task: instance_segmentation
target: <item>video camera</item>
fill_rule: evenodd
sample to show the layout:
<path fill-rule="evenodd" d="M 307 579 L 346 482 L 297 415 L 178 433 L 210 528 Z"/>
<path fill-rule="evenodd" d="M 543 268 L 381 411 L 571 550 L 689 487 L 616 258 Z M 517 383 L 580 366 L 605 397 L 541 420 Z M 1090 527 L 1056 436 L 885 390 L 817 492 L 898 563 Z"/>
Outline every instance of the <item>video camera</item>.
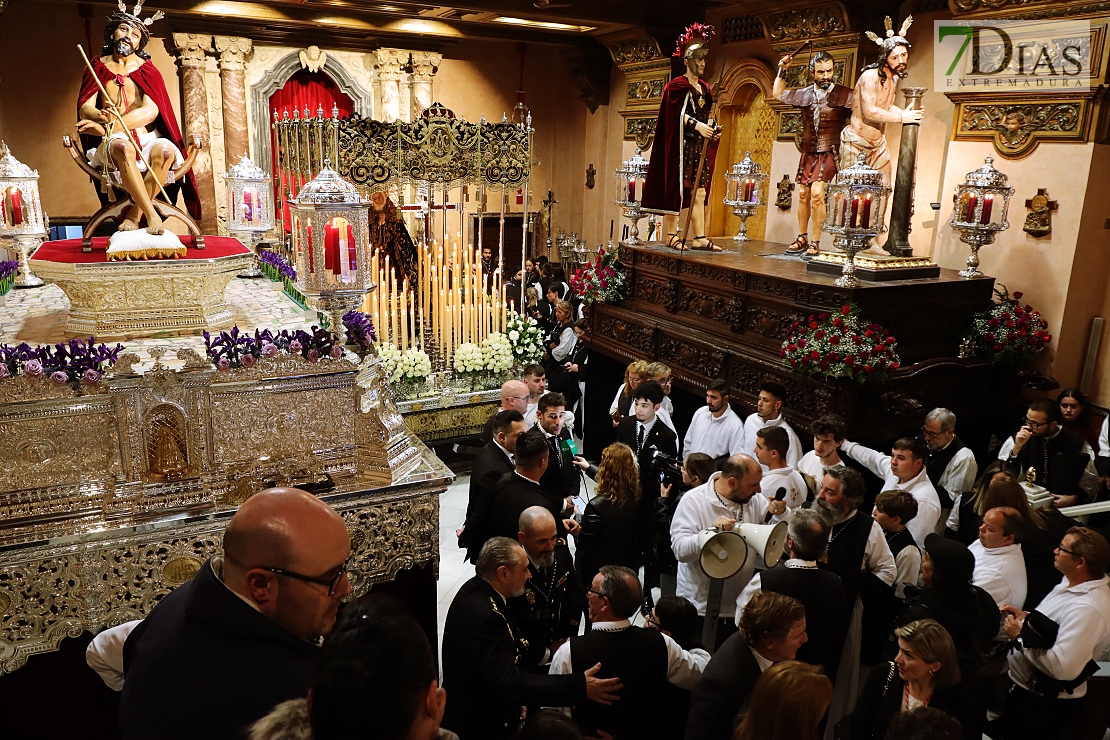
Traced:
<path fill-rule="evenodd" d="M 651 464 L 651 469 L 659 474 L 661 481 L 668 485 L 683 485 L 683 462 L 676 457 L 668 455 L 662 451 L 656 450 L 652 453 Z"/>

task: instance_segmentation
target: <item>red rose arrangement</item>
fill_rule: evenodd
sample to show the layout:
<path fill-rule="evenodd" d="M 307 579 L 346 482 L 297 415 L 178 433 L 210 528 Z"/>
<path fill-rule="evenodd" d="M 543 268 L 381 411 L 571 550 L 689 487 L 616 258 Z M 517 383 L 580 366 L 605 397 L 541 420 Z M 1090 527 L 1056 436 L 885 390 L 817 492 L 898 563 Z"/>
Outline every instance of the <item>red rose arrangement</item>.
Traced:
<path fill-rule="evenodd" d="M 966 340 L 977 352 L 988 355 L 993 363 L 1018 365 L 1027 363 L 1041 350 L 1050 343 L 1053 336 L 1047 332 L 1048 325 L 1040 313 L 1027 304 L 1022 306 L 1019 302 L 1023 294 L 1019 291 L 1009 295 L 1005 286 L 999 284 L 995 290 L 996 301 L 991 308 L 978 313 L 974 316 L 971 333 Z"/>
<path fill-rule="evenodd" d="M 601 247 L 596 261 L 587 263 L 585 267 L 577 269 L 570 279 L 569 284 L 574 293 L 586 304 L 597 302 L 612 302 L 622 299 L 626 283 L 626 273 L 614 250 L 609 252 Z"/>
<path fill-rule="evenodd" d="M 885 382 L 889 379 L 889 373 L 900 368 L 900 360 L 896 350 L 897 342 L 882 326 L 864 321 L 860 316 L 858 306 L 851 304 L 841 307 L 837 312 L 810 315 L 806 321 L 794 322 L 779 354 L 788 366 L 798 373 L 829 378 L 846 378 L 862 383 L 874 381 Z"/>

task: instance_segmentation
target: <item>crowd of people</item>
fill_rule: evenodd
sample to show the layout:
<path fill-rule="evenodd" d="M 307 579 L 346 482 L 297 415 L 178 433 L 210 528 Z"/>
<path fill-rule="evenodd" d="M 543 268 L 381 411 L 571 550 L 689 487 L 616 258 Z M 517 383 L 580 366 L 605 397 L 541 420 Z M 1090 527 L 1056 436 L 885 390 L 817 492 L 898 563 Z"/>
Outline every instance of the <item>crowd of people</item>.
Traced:
<path fill-rule="evenodd" d="M 676 430 L 669 368 L 659 363 L 632 362 L 610 408 L 613 436 L 595 463 L 578 454 L 574 400 L 551 385 L 552 365 L 545 361 L 505 384 L 470 476 L 468 509 L 457 540 L 476 570 L 448 606 L 438 667 L 431 641 L 402 602 L 376 593 L 339 608 L 352 589 L 346 574 L 351 542 L 342 519 L 316 497 L 295 489 L 269 489 L 250 498 L 230 520 L 221 556 L 208 561 L 191 581 L 168 594 L 146 619 L 103 631 L 89 648 L 89 662 L 120 695 L 120 725 L 124 738 L 374 738 L 483 740 L 644 737 L 695 740 L 918 740 L 1072 738 L 1090 711 L 1086 685 L 1110 645 L 1110 546 L 1096 522 L 1085 527 L 1067 516 L 1068 506 L 1098 500 L 1106 491 L 1110 446 L 1078 390 L 1029 404 L 1024 424 L 995 451 L 969 449 L 956 434 L 956 415 L 941 407 L 928 413 L 919 435 L 896 440 L 887 453 L 847 440 L 844 420 L 830 414 L 814 421 L 804 443 L 785 418 L 786 391 L 773 381 L 761 385 L 755 412 L 741 420 L 723 380 L 710 383 L 687 428 Z M 733 576 L 713 580 L 702 566 L 705 531 L 782 522 L 787 531 L 782 556 L 771 568 L 753 548 Z M 1052 493 L 1048 508 L 1032 508 L 1024 483 Z M 553 331 L 547 359 L 563 344 Z M 573 315 L 555 308 L 564 327 Z"/>

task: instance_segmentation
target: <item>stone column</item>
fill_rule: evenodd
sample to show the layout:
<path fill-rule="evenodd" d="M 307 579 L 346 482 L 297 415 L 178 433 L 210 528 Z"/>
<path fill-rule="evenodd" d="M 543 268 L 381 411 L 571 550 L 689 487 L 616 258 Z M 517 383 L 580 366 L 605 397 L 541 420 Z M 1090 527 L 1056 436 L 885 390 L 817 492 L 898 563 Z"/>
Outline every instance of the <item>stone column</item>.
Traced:
<path fill-rule="evenodd" d="M 227 169 L 233 167 L 243 155 L 249 152 L 245 74 L 245 62 L 252 49 L 252 40 L 240 37 L 214 36 L 216 50 L 219 54 L 223 116 L 225 165 Z"/>
<path fill-rule="evenodd" d="M 217 213 L 212 160 L 209 148 L 210 138 L 207 95 L 204 77 L 206 53 L 212 50 L 212 37 L 207 35 L 180 33 L 173 33 L 173 40 L 178 53 L 178 61 L 181 71 L 183 95 L 183 122 L 186 142 L 198 137 L 203 143 L 192 170 L 196 179 L 202 211 L 199 225 L 203 234 L 217 234 Z"/>
<path fill-rule="evenodd" d="M 391 123 L 401 119 L 400 94 L 401 66 L 407 63 L 407 53 L 396 49 L 380 49 L 375 52 L 375 62 L 374 66 L 380 81 L 381 92 L 380 109 L 380 120 L 386 123 Z"/>
<path fill-rule="evenodd" d="M 920 128 L 919 123 L 904 123 L 902 126 L 894 189 L 891 197 L 892 205 L 889 235 L 884 247 L 892 256 L 907 257 L 914 255 L 908 240 L 913 210 L 913 204 L 918 133 Z M 919 107 L 920 100 L 927 88 L 922 87 L 901 88 L 906 100 L 905 109 L 914 109 Z"/>
<path fill-rule="evenodd" d="M 433 98 L 433 78 L 442 62 L 442 54 L 427 52 L 413 52 L 412 97 L 412 116 L 414 120 L 435 102 Z"/>

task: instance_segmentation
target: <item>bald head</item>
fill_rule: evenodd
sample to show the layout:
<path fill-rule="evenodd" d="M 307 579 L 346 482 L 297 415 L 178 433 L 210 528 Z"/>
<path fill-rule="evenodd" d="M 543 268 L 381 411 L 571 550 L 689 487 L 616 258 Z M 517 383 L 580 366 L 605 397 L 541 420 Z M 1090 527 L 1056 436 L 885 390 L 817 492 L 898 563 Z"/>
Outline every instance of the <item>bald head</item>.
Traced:
<path fill-rule="evenodd" d="M 501 410 L 515 410 L 522 414 L 526 412 L 528 404 L 530 393 L 528 385 L 522 381 L 518 380 L 509 380 L 501 386 Z"/>
<path fill-rule="evenodd" d="M 547 508 L 542 506 L 533 506 L 524 510 L 521 514 L 518 521 L 519 531 L 529 535 L 539 529 L 545 529 L 549 528 L 553 530 L 556 528 L 555 518 Z"/>
<path fill-rule="evenodd" d="M 547 508 L 540 506 L 533 506 L 524 510 L 518 518 L 518 540 L 525 549 L 531 562 L 538 567 L 546 568 L 554 565 L 554 552 L 557 540 L 557 528 L 554 516 Z"/>
<path fill-rule="evenodd" d="M 350 593 L 350 583 L 341 571 L 350 555 L 350 540 L 343 519 L 329 506 L 311 494 L 296 488 L 271 488 L 257 493 L 245 502 L 231 519 L 224 536 L 223 581 L 229 588 L 255 604 L 263 614 L 295 634 L 309 640 L 330 631 L 340 600 Z"/>

